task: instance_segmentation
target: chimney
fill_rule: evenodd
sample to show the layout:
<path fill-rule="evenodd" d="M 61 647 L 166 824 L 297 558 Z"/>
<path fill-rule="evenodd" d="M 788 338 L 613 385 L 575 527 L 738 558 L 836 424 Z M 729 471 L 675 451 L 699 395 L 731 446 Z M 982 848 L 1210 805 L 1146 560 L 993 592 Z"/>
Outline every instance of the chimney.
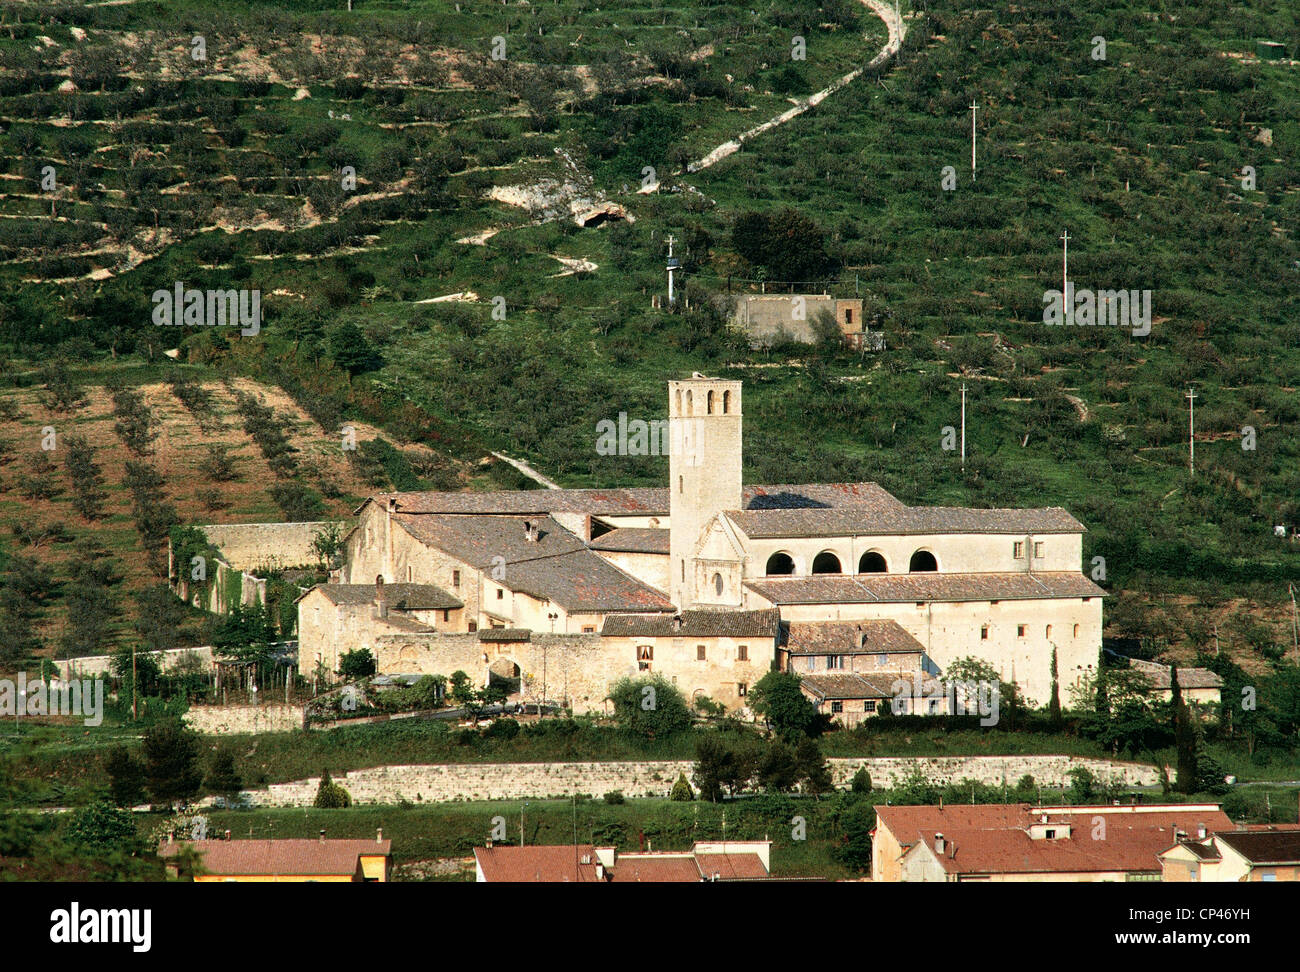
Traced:
<path fill-rule="evenodd" d="M 530 542 L 537 542 L 538 536 L 535 524 L 531 521 L 526 520 L 524 523 L 525 541 Z"/>
<path fill-rule="evenodd" d="M 597 881 L 604 881 L 605 877 L 605 869 L 603 864 L 598 863 L 595 869 L 595 873 Z"/>
<path fill-rule="evenodd" d="M 487 849 L 492 849 L 493 845 L 493 840 L 490 838 L 488 838 L 485 845 Z"/>
<path fill-rule="evenodd" d="M 375 592 L 375 617 L 380 618 L 386 618 L 388 615 L 388 609 L 387 598 L 382 574 L 376 577 Z"/>
<path fill-rule="evenodd" d="M 169 830 L 167 837 L 167 843 L 170 845 L 174 843 L 175 837 L 175 830 Z"/>
<path fill-rule="evenodd" d="M 941 856 L 944 854 L 946 845 L 944 837 L 942 833 L 936 833 L 935 838 L 934 847 L 935 853 Z"/>
<path fill-rule="evenodd" d="M 224 839 L 228 841 L 232 839 L 232 833 L 230 829 L 226 829 Z"/>
<path fill-rule="evenodd" d="M 322 844 L 325 842 L 325 836 L 326 832 L 323 828 L 319 832 L 319 839 Z"/>
<path fill-rule="evenodd" d="M 1204 840 L 1207 835 L 1207 829 L 1205 824 L 1199 823 L 1197 826 L 1197 838 L 1200 840 Z"/>
<path fill-rule="evenodd" d="M 377 829 L 377 843 L 383 843 L 383 831 L 382 827 Z"/>

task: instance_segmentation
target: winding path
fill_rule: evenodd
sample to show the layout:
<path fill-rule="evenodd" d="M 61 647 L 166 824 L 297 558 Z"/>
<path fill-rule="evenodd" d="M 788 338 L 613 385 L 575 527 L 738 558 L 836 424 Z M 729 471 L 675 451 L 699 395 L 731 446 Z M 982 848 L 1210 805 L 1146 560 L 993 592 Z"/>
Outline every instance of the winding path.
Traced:
<path fill-rule="evenodd" d="M 888 31 L 888 38 L 884 46 L 868 64 L 845 75 L 780 115 L 742 133 L 734 139 L 720 145 L 701 159 L 688 164 L 686 171 L 692 173 L 708 168 L 738 151 L 744 142 L 794 119 L 861 76 L 866 71 L 878 67 L 898 52 L 906 32 L 901 16 L 897 14 L 893 6 L 880 0 L 860 0 L 886 23 Z"/>

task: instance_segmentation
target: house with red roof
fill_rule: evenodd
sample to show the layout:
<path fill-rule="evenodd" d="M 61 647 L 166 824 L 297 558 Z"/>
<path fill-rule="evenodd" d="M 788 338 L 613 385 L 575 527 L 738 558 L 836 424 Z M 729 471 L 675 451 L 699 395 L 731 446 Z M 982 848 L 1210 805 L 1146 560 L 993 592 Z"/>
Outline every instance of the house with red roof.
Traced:
<path fill-rule="evenodd" d="M 475 848 L 476 880 L 480 883 L 688 883 L 766 880 L 770 878 L 770 841 L 727 841 L 723 842 L 696 842 L 689 851 L 646 851 L 620 854 L 614 847 L 598 847 L 588 844 L 523 846 L 489 846 Z"/>

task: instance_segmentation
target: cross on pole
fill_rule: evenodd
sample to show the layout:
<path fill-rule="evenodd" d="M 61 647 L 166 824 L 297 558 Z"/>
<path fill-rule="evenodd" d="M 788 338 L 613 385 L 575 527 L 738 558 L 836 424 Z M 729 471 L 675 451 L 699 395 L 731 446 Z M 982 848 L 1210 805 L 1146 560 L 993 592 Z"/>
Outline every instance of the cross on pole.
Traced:
<path fill-rule="evenodd" d="M 1194 389 L 1190 389 L 1185 396 L 1189 402 L 1189 475 L 1194 476 L 1194 401 L 1197 396 Z"/>
<path fill-rule="evenodd" d="M 972 181 L 975 181 L 976 165 L 976 112 L 978 107 L 976 102 L 973 98 L 970 108 L 972 112 L 972 146 L 971 159 Z"/>

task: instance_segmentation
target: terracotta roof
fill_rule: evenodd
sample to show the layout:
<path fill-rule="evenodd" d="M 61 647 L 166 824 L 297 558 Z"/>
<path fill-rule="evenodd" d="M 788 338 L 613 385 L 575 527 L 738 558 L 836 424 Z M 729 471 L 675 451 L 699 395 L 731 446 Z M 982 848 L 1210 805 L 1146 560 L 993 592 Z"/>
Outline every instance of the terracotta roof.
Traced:
<path fill-rule="evenodd" d="M 831 653 L 847 654 L 924 652 L 924 646 L 894 620 L 866 620 L 855 622 L 784 622 L 782 635 L 785 649 L 794 655 L 821 654 Z"/>
<path fill-rule="evenodd" d="M 665 528 L 617 528 L 589 542 L 589 548 L 606 551 L 659 554 L 666 555 L 670 554 L 670 531 Z"/>
<path fill-rule="evenodd" d="M 383 592 L 391 610 L 453 609 L 463 607 L 463 602 L 448 592 L 434 585 L 401 583 L 392 583 L 383 585 Z M 374 603 L 377 590 L 376 584 L 318 584 L 311 590 L 318 590 L 335 605 L 360 606 Z"/>
<path fill-rule="evenodd" d="M 997 805 L 993 806 L 877 807 L 878 822 L 909 848 L 923 841 L 933 851 L 947 874 L 962 875 L 1092 872 L 1159 872 L 1158 855 L 1170 848 L 1179 832 L 1193 832 L 1201 824 L 1212 830 L 1223 827 L 1228 818 L 1216 807 L 1138 807 L 1130 810 L 1104 806 L 1033 808 L 1028 805 Z M 1029 827 L 1040 822 L 1045 814 L 1048 825 L 1070 826 L 1070 835 L 1047 839 L 1032 839 Z M 934 851 L 938 834 L 944 835 L 944 853 Z M 1105 838 L 1095 838 L 1100 820 Z"/>
<path fill-rule="evenodd" d="M 680 613 L 681 627 L 676 627 L 673 615 L 614 615 L 606 618 L 602 630 L 603 637 L 766 637 L 775 638 L 780 624 L 779 610 L 774 609 L 728 611 L 688 610 Z"/>
<path fill-rule="evenodd" d="M 643 488 L 579 489 L 547 489 L 472 493 L 464 492 L 412 492 L 374 495 L 365 501 L 385 506 L 390 496 L 397 500 L 399 511 L 405 513 L 489 513 L 512 514 L 568 512 L 604 516 L 668 514 L 670 504 L 669 490 L 663 487 Z M 782 484 L 745 486 L 742 493 L 745 509 L 787 509 L 792 508 L 865 506 L 882 509 L 902 506 L 901 502 L 875 483 L 833 483 L 829 484 Z"/>
<path fill-rule="evenodd" d="M 576 882 L 581 883 L 695 883 L 715 880 L 744 880 L 767 879 L 769 874 L 758 853 L 746 851 L 722 853 L 672 852 L 649 852 L 616 854 L 613 867 L 605 869 L 603 881 L 597 877 L 598 856 L 594 845 L 545 845 L 518 847 L 475 848 L 475 857 L 487 882 L 542 883 Z"/>
<path fill-rule="evenodd" d="M 393 520 L 417 540 L 438 549 L 466 563 L 484 570 L 502 562 L 493 558 L 503 558 L 506 565 L 551 557 L 584 549 L 584 542 L 548 515 L 476 515 L 411 514 L 397 513 Z M 533 526 L 537 540 L 529 540 L 525 525 Z"/>
<path fill-rule="evenodd" d="M 1070 572 L 949 573 L 928 572 L 896 575 L 869 574 L 859 575 L 822 574 L 805 577 L 766 577 L 745 582 L 745 586 L 774 604 L 856 603 L 924 601 L 1004 600 L 1073 597 L 1104 597 L 1106 592 L 1080 573 Z"/>
<path fill-rule="evenodd" d="M 485 628 L 478 631 L 478 640 L 485 642 L 526 642 L 531 641 L 531 629 L 521 628 Z"/>
<path fill-rule="evenodd" d="M 500 569 L 504 572 L 498 583 L 511 590 L 552 601 L 569 612 L 672 611 L 673 604 L 660 592 L 628 574 L 586 548 L 581 540 L 549 516 L 408 514 L 397 513 L 393 519 L 417 540 L 483 570 Z M 529 541 L 525 523 L 534 527 L 537 539 Z"/>
<path fill-rule="evenodd" d="M 360 856 L 391 856 L 391 841 L 344 839 L 250 839 L 246 840 L 211 840 L 164 842 L 159 847 L 159 857 L 173 857 L 184 847 L 191 847 L 201 855 L 203 869 L 207 874 L 237 876 L 242 875 L 319 876 L 353 875 L 358 871 Z"/>
<path fill-rule="evenodd" d="M 1064 509 L 1055 507 L 1035 509 L 985 509 L 929 507 L 899 507 L 891 508 L 843 508 L 728 511 L 725 515 L 750 538 L 771 538 L 829 536 L 964 534 L 1012 534 L 1083 533 L 1085 528 Z"/>
<path fill-rule="evenodd" d="M 1222 688 L 1224 682 L 1222 678 L 1212 671 L 1202 668 L 1179 666 L 1177 670 L 1180 689 Z M 1170 690 L 1172 686 L 1169 665 L 1129 658 L 1130 667 L 1142 673 L 1153 690 Z"/>
<path fill-rule="evenodd" d="M 905 676 L 901 673 L 847 673 L 834 675 L 824 674 L 815 675 L 809 674 L 800 676 L 800 686 L 819 700 L 870 699 L 893 698 L 896 693 L 893 685 Z M 909 690 L 912 684 L 908 681 Z"/>
<path fill-rule="evenodd" d="M 673 854 L 618 855 L 611 873 L 611 880 L 615 883 L 639 882 L 644 883 L 697 883 L 702 880 L 700 868 L 694 856 L 689 853 Z"/>
<path fill-rule="evenodd" d="M 596 856 L 593 844 L 578 845 L 542 845 L 521 847 L 499 846 L 489 848 L 475 847 L 474 853 L 478 865 L 488 882 L 530 883 L 558 883 L 563 882 L 596 883 Z"/>
<path fill-rule="evenodd" d="M 1254 865 L 1300 864 L 1300 829 L 1285 831 L 1240 831 L 1214 832 L 1215 840 L 1228 846 Z"/>
<path fill-rule="evenodd" d="M 673 612 L 676 608 L 664 594 L 619 569 L 592 551 L 582 549 L 555 557 L 506 565 L 506 576 L 500 583 L 512 590 L 556 603 L 570 613 L 631 612 Z"/>

